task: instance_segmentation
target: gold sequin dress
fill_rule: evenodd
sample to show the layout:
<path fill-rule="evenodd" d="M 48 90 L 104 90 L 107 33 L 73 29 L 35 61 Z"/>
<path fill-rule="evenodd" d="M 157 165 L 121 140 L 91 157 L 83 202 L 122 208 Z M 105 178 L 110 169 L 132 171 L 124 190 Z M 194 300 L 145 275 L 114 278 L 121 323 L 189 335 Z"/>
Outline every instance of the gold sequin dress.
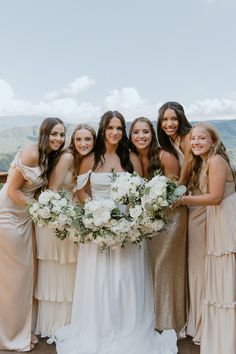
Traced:
<path fill-rule="evenodd" d="M 185 327 L 187 318 L 187 207 L 180 207 L 173 210 L 167 210 L 166 215 L 170 222 L 166 226 L 165 230 L 160 232 L 155 236 L 148 243 L 149 254 L 153 278 L 154 289 L 155 313 L 155 328 L 161 331 L 165 329 L 175 329 L 178 334 Z M 179 164 L 182 166 L 184 161 L 184 157 L 177 143 L 175 147 L 178 153 Z"/>

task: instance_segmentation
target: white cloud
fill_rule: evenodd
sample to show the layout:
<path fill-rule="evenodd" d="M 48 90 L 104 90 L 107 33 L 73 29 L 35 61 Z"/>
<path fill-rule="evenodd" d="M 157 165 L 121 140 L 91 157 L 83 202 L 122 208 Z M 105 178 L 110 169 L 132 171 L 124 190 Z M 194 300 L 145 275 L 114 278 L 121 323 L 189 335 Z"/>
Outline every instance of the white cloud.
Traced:
<path fill-rule="evenodd" d="M 56 95 L 50 99 L 45 99 L 36 104 L 15 97 L 13 90 L 6 81 L 0 79 L 0 116 L 54 116 L 62 117 L 66 122 L 81 122 L 98 120 L 106 110 L 118 110 L 123 114 L 127 120 L 132 120 L 139 116 L 145 116 L 151 119 L 156 119 L 158 109 L 162 103 L 154 104 L 149 103 L 146 99 L 142 98 L 139 93 L 135 88 L 123 88 L 120 90 L 115 89 L 110 92 L 100 105 L 95 105 L 90 102 L 79 102 L 75 94 L 70 97 Z M 194 102 L 188 106 L 184 104 L 188 118 L 192 120 L 229 119 L 236 118 L 236 92 L 232 92 L 227 98 L 215 98 Z M 69 85 L 70 89 L 62 89 L 56 92 L 78 92 L 86 89 L 96 82 L 84 76 L 84 80 L 77 79 Z"/>
<path fill-rule="evenodd" d="M 1 79 L 0 80 L 0 110 L 2 110 L 3 109 L 5 105 L 7 105 L 14 95 L 14 93 L 12 89 L 9 84 L 5 81 Z"/>
<path fill-rule="evenodd" d="M 61 98 L 77 96 L 80 92 L 85 91 L 90 87 L 94 85 L 95 85 L 95 80 L 91 79 L 86 76 L 83 76 L 78 78 L 60 90 L 56 91 L 57 90 L 47 93 L 45 96 L 46 100 L 51 100 Z"/>
<path fill-rule="evenodd" d="M 226 98 L 215 98 L 199 101 L 192 104 L 185 108 L 188 115 L 191 119 L 201 120 L 218 119 L 229 119 L 236 118 L 236 94 L 233 93 Z"/>
<path fill-rule="evenodd" d="M 108 110 L 117 110 L 121 112 L 128 119 L 126 120 L 131 120 L 136 117 L 143 115 L 149 117 L 153 115 L 154 106 L 149 105 L 147 101 L 140 96 L 138 92 L 135 88 L 124 88 L 120 90 L 120 91 L 116 89 L 112 90 L 108 96 L 105 99 L 103 103 L 103 111 Z"/>

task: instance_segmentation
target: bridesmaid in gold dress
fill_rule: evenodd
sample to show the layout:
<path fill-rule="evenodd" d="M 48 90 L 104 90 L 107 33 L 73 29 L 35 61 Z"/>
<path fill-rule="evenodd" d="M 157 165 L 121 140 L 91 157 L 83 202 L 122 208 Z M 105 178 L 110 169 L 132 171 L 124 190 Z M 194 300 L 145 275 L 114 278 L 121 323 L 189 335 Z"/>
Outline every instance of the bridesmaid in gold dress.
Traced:
<path fill-rule="evenodd" d="M 186 332 L 185 327 L 187 319 L 187 251 L 187 208 L 185 207 L 175 211 L 171 211 L 173 218 L 172 228 L 163 233 L 162 237 L 156 239 L 156 250 L 152 251 L 155 271 L 154 281 L 156 289 L 157 313 L 156 325 L 158 330 L 162 330 L 166 328 L 174 328 L 179 335 L 179 338 L 186 336 Z M 191 126 L 186 117 L 183 106 L 176 102 L 167 102 L 160 107 L 157 125 L 157 129 L 158 143 L 162 149 L 174 155 L 178 160 L 181 169 L 180 173 L 181 177 L 184 170 L 185 159 L 189 150 L 189 133 Z"/>
<path fill-rule="evenodd" d="M 155 328 L 161 331 L 165 329 L 175 329 L 177 333 L 184 327 L 186 320 L 186 243 L 186 229 L 187 225 L 186 212 L 186 208 L 182 208 L 177 210 L 169 210 L 166 212 L 167 216 L 171 221 L 162 232 L 158 233 L 158 235 L 148 242 L 149 253 L 154 283 L 155 308 L 156 318 Z M 142 117 L 134 120 L 131 125 L 129 135 L 131 143 L 131 150 L 137 153 L 142 163 L 145 178 L 149 179 L 153 177 L 155 171 L 159 169 L 167 176 L 176 180 L 179 176 L 180 170 L 179 164 L 177 158 L 172 154 L 158 147 L 155 132 L 151 122 L 146 118 Z"/>
<path fill-rule="evenodd" d="M 0 349 L 6 350 L 25 351 L 30 351 L 37 342 L 37 338 L 31 334 L 32 326 L 33 277 L 34 267 L 32 244 L 32 225 L 27 208 L 28 204 L 32 201 L 35 193 L 47 180 L 47 172 L 50 168 L 51 164 L 55 157 L 56 152 L 63 147 L 65 136 L 65 128 L 63 122 L 57 118 L 46 118 L 41 125 L 39 136 L 38 143 L 20 150 L 11 164 L 7 181 L 0 193 L 0 281 L 1 285 L 0 298 Z"/>
<path fill-rule="evenodd" d="M 230 165 L 226 150 L 221 141 L 218 133 L 213 125 L 205 123 L 200 123 L 193 128 L 190 134 L 191 153 L 189 157 L 190 175 L 189 173 L 190 191 L 199 190 L 202 194 L 185 196 L 176 203 L 176 207 L 180 204 L 202 206 L 206 206 L 206 232 L 204 292 L 202 308 L 201 339 L 201 343 L 200 354 L 207 354 L 211 353 L 218 354 L 226 353 L 229 354 L 236 354 L 236 242 L 236 197 L 234 175 Z"/>
<path fill-rule="evenodd" d="M 54 334 L 55 330 L 70 323 L 71 319 L 71 310 L 74 288 L 75 276 L 78 254 L 78 246 L 68 239 L 62 241 L 56 238 L 54 231 L 45 227 L 44 228 L 36 227 L 37 254 L 38 262 L 38 276 L 35 296 L 38 301 L 38 313 L 35 333 L 43 337 L 49 337 Z M 83 157 L 91 152 L 95 144 L 96 134 L 93 128 L 86 124 L 79 124 L 74 130 L 69 147 L 62 151 L 54 168 L 49 178 L 48 188 L 54 191 L 63 190 L 66 194 L 68 199 L 72 200 L 77 182 L 77 174 Z"/>

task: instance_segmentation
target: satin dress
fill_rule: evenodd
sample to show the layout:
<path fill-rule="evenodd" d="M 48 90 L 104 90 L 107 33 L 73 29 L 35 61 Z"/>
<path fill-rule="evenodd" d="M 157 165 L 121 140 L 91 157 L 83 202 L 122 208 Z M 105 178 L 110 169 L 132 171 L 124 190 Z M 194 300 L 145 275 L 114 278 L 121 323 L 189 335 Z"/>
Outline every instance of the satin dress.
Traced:
<path fill-rule="evenodd" d="M 0 349 L 20 351 L 29 351 L 31 339 L 33 287 L 33 279 L 34 267 L 32 245 L 32 233 L 33 235 L 32 223 L 27 208 L 17 205 L 7 194 L 8 182 L 6 182 L 0 192 Z M 21 190 L 27 199 L 31 200 L 36 192 L 42 184 L 40 167 L 30 167 L 22 165 L 21 156 L 21 151 L 19 151 L 11 165 L 9 172 L 8 181 L 14 168 L 19 170 L 26 180 Z"/>
<path fill-rule="evenodd" d="M 130 244 L 124 248 L 108 249 L 102 252 L 96 244 L 84 244 L 80 246 L 80 255 L 78 261 L 74 296 L 73 300 L 71 325 L 62 328 L 56 331 L 55 337 L 57 353 L 62 354 L 170 354 L 177 353 L 175 330 L 165 331 L 161 334 L 154 331 L 154 314 L 153 291 L 147 253 L 146 242 L 140 248 Z M 92 172 L 90 176 L 91 191 L 93 199 L 109 198 L 110 193 L 111 173 L 96 173 Z"/>

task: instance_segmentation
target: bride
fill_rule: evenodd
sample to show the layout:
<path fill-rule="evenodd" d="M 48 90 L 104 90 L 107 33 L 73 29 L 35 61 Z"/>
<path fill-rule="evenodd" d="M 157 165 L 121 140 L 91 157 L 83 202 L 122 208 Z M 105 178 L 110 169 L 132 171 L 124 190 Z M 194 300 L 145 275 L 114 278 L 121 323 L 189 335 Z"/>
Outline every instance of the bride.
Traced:
<path fill-rule="evenodd" d="M 123 248 L 109 249 L 103 252 L 94 243 L 81 245 L 80 249 L 72 311 L 72 319 L 71 324 L 58 330 L 55 337 L 57 353 L 62 354 L 177 354 L 175 330 L 164 331 L 161 335 L 154 331 L 154 310 L 153 293 L 146 246 L 146 242 L 143 242 L 141 249 L 131 244 Z M 142 169 L 138 158 L 128 150 L 127 144 L 128 140 L 125 129 L 125 122 L 123 116 L 117 111 L 108 111 L 101 117 L 94 153 L 84 159 L 81 165 L 78 181 L 79 197 L 82 203 L 89 199 L 109 198 L 109 189 L 111 182 L 111 172 L 115 170 L 118 174 L 126 171 L 131 172 L 135 171 L 142 176 Z"/>

